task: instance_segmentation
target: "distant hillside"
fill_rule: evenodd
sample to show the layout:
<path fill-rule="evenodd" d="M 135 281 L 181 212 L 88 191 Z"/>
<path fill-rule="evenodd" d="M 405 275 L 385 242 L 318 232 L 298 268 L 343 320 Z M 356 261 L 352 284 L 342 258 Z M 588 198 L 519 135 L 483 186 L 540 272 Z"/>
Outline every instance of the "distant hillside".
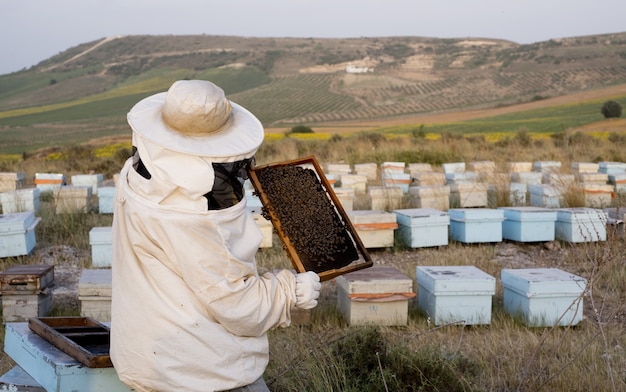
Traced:
<path fill-rule="evenodd" d="M 443 39 L 411 37 L 336 39 L 301 38 L 257 38 L 218 36 L 137 36 L 111 37 L 73 47 L 27 70 L 0 77 L 0 143 L 46 145 L 54 139 L 59 128 L 79 137 L 107 136 L 128 133 L 124 114 L 140 98 L 165 89 L 175 80 L 185 78 L 209 79 L 223 87 L 230 98 L 254 112 L 266 127 L 334 122 L 388 119 L 423 113 L 497 107 L 533 101 L 626 83 L 626 33 L 612 34 L 561 39 L 526 45 L 501 40 L 479 39 Z"/>

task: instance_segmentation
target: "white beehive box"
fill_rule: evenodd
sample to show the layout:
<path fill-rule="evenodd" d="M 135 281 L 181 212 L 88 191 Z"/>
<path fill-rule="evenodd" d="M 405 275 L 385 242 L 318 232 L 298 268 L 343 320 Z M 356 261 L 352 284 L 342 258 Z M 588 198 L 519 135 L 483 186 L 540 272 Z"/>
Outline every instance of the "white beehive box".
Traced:
<path fill-rule="evenodd" d="M 497 168 L 495 162 L 493 161 L 474 161 L 469 163 L 469 170 L 480 174 L 490 174 L 495 173 Z"/>
<path fill-rule="evenodd" d="M 455 162 L 453 163 L 444 163 L 441 165 L 442 169 L 445 174 L 454 173 L 461 173 L 465 172 L 466 168 L 466 166 L 465 162 Z"/>
<path fill-rule="evenodd" d="M 434 172 L 416 172 L 412 173 L 411 172 L 413 183 L 418 186 L 442 186 L 446 184 L 446 177 L 444 173 Z"/>
<path fill-rule="evenodd" d="M 615 174 L 619 173 L 626 172 L 626 163 L 619 162 L 615 162 L 603 161 L 604 162 L 599 162 L 599 172 L 609 174 Z"/>
<path fill-rule="evenodd" d="M 511 182 L 527 184 L 528 185 L 541 184 L 543 180 L 543 176 L 542 173 L 529 171 L 530 172 L 511 172 L 510 175 Z"/>
<path fill-rule="evenodd" d="M 559 172 L 561 167 L 561 162 L 557 161 L 535 161 L 533 164 L 533 171 L 542 173 L 555 172 Z"/>
<path fill-rule="evenodd" d="M 24 173 L 20 172 L 0 172 L 0 192 L 16 190 L 23 188 L 25 178 Z"/>
<path fill-rule="evenodd" d="M 483 183 L 464 183 L 458 184 L 454 183 L 449 185 L 450 187 L 450 206 L 457 208 L 480 207 L 486 207 L 488 204 L 488 198 L 487 185 Z"/>
<path fill-rule="evenodd" d="M 36 238 L 35 229 L 41 218 L 35 217 L 34 211 L 18 212 L 19 213 L 0 214 L 0 257 L 9 257 L 27 255 L 32 251 L 36 244 Z"/>
<path fill-rule="evenodd" d="M 260 213 L 254 213 L 253 216 L 255 222 L 259 228 L 262 234 L 263 238 L 260 245 L 260 248 L 271 248 L 273 245 L 273 226 L 271 222 L 263 217 Z"/>
<path fill-rule="evenodd" d="M 338 293 L 338 308 L 350 325 L 364 325 L 401 326 L 406 325 L 408 321 L 408 301 L 415 296 L 412 279 L 393 267 L 373 267 L 338 276 L 336 282 Z"/>
<path fill-rule="evenodd" d="M 95 267 L 110 267 L 112 264 L 112 227 L 94 227 L 90 230 L 89 234 L 90 248 L 91 246 L 92 265 Z"/>
<path fill-rule="evenodd" d="M 625 193 L 626 191 L 626 171 L 621 173 L 609 174 L 608 176 L 608 180 L 609 184 L 613 185 L 616 193 Z"/>
<path fill-rule="evenodd" d="M 593 184 L 599 184 L 604 185 L 608 183 L 609 179 L 609 175 L 605 173 L 594 173 L 584 172 L 576 174 L 576 178 L 579 182 Z"/>
<path fill-rule="evenodd" d="M 512 206 L 522 206 L 526 205 L 528 187 L 526 184 L 518 183 L 510 183 L 499 186 L 490 184 L 488 186 L 488 194 L 489 206 L 511 205 Z"/>
<path fill-rule="evenodd" d="M 452 323 L 458 323 L 464 325 L 491 324 L 492 298 L 495 293 L 496 280 L 492 276 L 473 266 L 417 266 L 416 271 L 416 279 L 418 287 L 418 307 L 437 325 Z"/>
<path fill-rule="evenodd" d="M 502 223 L 504 219 L 504 215 L 503 210 L 486 208 L 476 208 L 462 209 L 451 209 L 448 211 L 450 216 L 450 238 L 456 241 L 467 243 L 477 243 L 498 242 L 502 242 Z"/>
<path fill-rule="evenodd" d="M 507 162 L 507 163 L 506 167 L 508 172 L 512 173 L 517 172 L 532 172 L 533 164 L 532 162 Z"/>
<path fill-rule="evenodd" d="M 362 193 L 366 192 L 367 188 L 367 183 L 368 179 L 365 175 L 357 174 L 345 174 L 340 176 L 340 184 L 342 188 L 352 188 L 357 192 Z"/>
<path fill-rule="evenodd" d="M 532 268 L 530 269 L 502 269 L 501 274 L 501 282 L 504 290 L 503 295 L 503 302 L 504 310 L 509 314 L 521 320 L 525 325 L 534 327 L 571 326 L 578 324 L 582 320 L 583 310 L 583 294 L 586 288 L 586 280 L 573 274 L 554 268 Z"/>
<path fill-rule="evenodd" d="M 432 168 L 431 164 L 425 163 L 409 163 L 407 166 L 407 171 L 412 175 L 416 173 L 423 172 L 432 172 Z"/>
<path fill-rule="evenodd" d="M 378 210 L 355 210 L 351 211 L 345 211 L 348 217 L 365 248 L 377 248 L 392 247 L 394 243 L 394 237 L 395 231 L 398 227 L 396 220 L 396 214 L 394 213 Z"/>
<path fill-rule="evenodd" d="M 404 162 L 383 162 L 381 165 L 381 174 L 396 173 L 404 173 L 405 171 L 406 163 Z"/>
<path fill-rule="evenodd" d="M 521 206 L 519 207 L 500 207 L 504 213 L 504 220 L 502 224 L 502 235 L 504 239 L 520 242 L 543 242 L 555 240 L 555 224 L 557 217 L 557 212 L 552 209 L 528 206 Z"/>
<path fill-rule="evenodd" d="M 111 306 L 112 284 L 112 269 L 83 269 L 78 284 L 78 290 L 79 300 L 81 304 L 81 316 L 93 318 L 101 322 L 106 322 L 111 321 Z"/>
<path fill-rule="evenodd" d="M 410 174 L 406 173 L 394 172 L 383 172 L 381 175 L 382 185 L 385 187 L 399 187 L 403 193 L 408 193 L 408 189 L 411 182 L 411 178 Z"/>
<path fill-rule="evenodd" d="M 63 352 L 30 329 L 27 322 L 6 323 L 5 344 L 4 351 L 29 375 L 48 392 L 82 391 L 97 392 L 129 392 L 132 390 L 120 381 L 114 367 L 98 368 L 91 368 L 83 365 L 77 360 Z"/>
<path fill-rule="evenodd" d="M 606 241 L 606 226 L 608 217 L 606 212 L 601 210 L 590 208 L 561 208 L 557 210 L 557 220 L 555 224 L 555 238 L 559 240 L 575 243 L 584 242 Z"/>
<path fill-rule="evenodd" d="M 614 188 L 612 185 L 588 184 L 584 183 L 582 187 L 582 190 L 584 194 L 585 204 L 586 207 L 597 208 L 603 208 L 611 206 L 613 201 L 614 193 Z"/>
<path fill-rule="evenodd" d="M 109 186 L 104 187 L 100 187 L 98 190 L 98 210 L 100 214 L 113 214 L 113 202 L 115 194 L 116 188 Z"/>
<path fill-rule="evenodd" d="M 71 185 L 76 186 L 84 186 L 91 187 L 93 195 L 98 195 L 98 189 L 102 186 L 103 180 L 103 174 L 78 174 L 71 176 Z"/>
<path fill-rule="evenodd" d="M 53 190 L 54 197 L 56 208 L 56 213 L 61 214 L 86 213 L 91 211 L 92 205 L 91 207 L 92 188 L 85 186 L 63 186 Z"/>
<path fill-rule="evenodd" d="M 340 175 L 353 173 L 349 164 L 339 163 L 327 163 L 325 171 L 324 169 L 325 174 L 332 174 L 340 176 Z"/>
<path fill-rule="evenodd" d="M 2 211 L 4 214 L 20 212 L 33 211 L 36 213 L 40 211 L 40 190 L 37 188 L 29 188 L 25 189 L 22 189 L 7 191 L 0 193 L 0 203 L 2 206 Z"/>
<path fill-rule="evenodd" d="M 334 192 L 341 204 L 341 205 L 345 211 L 353 210 L 354 203 L 356 192 L 355 188 L 336 187 L 338 188 L 334 188 Z"/>
<path fill-rule="evenodd" d="M 450 206 L 450 187 L 446 185 L 441 185 L 439 186 L 413 186 L 409 187 L 409 194 L 411 207 L 418 208 L 430 208 L 447 211 Z"/>
<path fill-rule="evenodd" d="M 375 181 L 378 177 L 378 165 L 372 162 L 370 163 L 364 163 L 354 164 L 354 174 L 363 175 L 367 178 L 368 181 Z"/>
<path fill-rule="evenodd" d="M 38 189 L 42 192 L 49 192 L 59 188 L 65 185 L 66 181 L 64 175 L 59 173 L 36 173 L 35 176 L 34 183 Z"/>
<path fill-rule="evenodd" d="M 466 171 L 467 172 L 459 173 L 453 172 L 445 174 L 446 182 L 448 184 L 465 184 L 470 183 L 470 184 L 474 183 L 478 181 L 478 173 L 474 172 Z"/>
<path fill-rule="evenodd" d="M 529 185 L 530 201 L 530 205 L 533 206 L 551 208 L 560 208 L 562 193 L 557 188 L 551 185 L 547 184 L 542 184 L 540 185 Z"/>
<path fill-rule="evenodd" d="M 415 209 L 401 209 L 393 211 L 396 215 L 398 226 L 397 234 L 401 241 L 407 246 L 412 248 L 442 246 L 448 244 L 448 231 L 450 223 L 450 218 L 447 212 L 429 208 L 419 208 Z"/>
<path fill-rule="evenodd" d="M 553 186 L 562 192 L 574 189 L 576 185 L 576 178 L 574 174 L 552 173 L 548 172 L 548 173 L 543 174 L 543 184 L 549 184 Z"/>
<path fill-rule="evenodd" d="M 598 163 L 588 162 L 572 162 L 571 166 L 572 170 L 572 172 L 577 173 L 597 173 L 599 170 L 599 165 Z"/>
<path fill-rule="evenodd" d="M 371 210 L 376 210 L 391 211 L 400 207 L 402 203 L 404 193 L 402 189 L 398 187 L 371 186 L 366 190 L 371 202 Z"/>

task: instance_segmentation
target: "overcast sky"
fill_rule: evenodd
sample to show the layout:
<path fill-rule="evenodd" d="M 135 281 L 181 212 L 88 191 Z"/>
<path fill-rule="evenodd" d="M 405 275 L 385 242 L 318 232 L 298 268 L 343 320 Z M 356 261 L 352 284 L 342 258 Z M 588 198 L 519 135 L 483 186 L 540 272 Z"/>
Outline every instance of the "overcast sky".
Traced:
<path fill-rule="evenodd" d="M 0 0 L 0 75 L 26 68 L 74 46 L 109 36 L 145 34 L 156 35 L 179 35 L 194 34 L 272 37 L 335 37 L 418 36 L 444 38 L 471 37 L 506 39 L 519 43 L 531 43 L 557 38 L 620 32 L 626 31 L 626 0 L 360 0 L 74 0 Z"/>

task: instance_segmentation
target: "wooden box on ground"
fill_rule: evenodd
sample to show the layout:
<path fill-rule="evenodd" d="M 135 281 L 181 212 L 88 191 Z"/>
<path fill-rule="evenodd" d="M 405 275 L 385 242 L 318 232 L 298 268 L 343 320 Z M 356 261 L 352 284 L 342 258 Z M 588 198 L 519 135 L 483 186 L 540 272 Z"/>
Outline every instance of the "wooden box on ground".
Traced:
<path fill-rule="evenodd" d="M 557 210 L 557 219 L 555 225 L 555 235 L 556 239 L 573 243 L 584 242 L 606 241 L 606 227 L 608 216 L 606 212 L 601 210 L 589 208 L 562 208 Z"/>
<path fill-rule="evenodd" d="M 551 241 L 555 239 L 555 223 L 557 218 L 557 214 L 556 210 L 541 207 L 523 206 L 518 207 L 499 207 L 504 213 L 504 220 L 502 224 L 502 238 L 519 242 L 540 242 Z"/>
<path fill-rule="evenodd" d="M 534 327 L 569 326 L 575 325 L 582 320 L 583 310 L 583 296 L 586 286 L 586 280 L 573 274 L 554 268 L 532 268 L 530 269 L 502 269 L 501 274 L 501 282 L 504 289 L 503 296 L 503 305 L 506 312 L 516 318 L 520 319 L 525 325 Z"/>
<path fill-rule="evenodd" d="M 610 207 L 613 201 L 615 190 L 614 186 L 606 184 L 605 185 L 597 184 L 589 184 L 585 183 L 582 187 L 582 190 L 584 194 L 585 204 L 586 207 L 595 208 L 601 208 Z"/>
<path fill-rule="evenodd" d="M 110 267 L 112 263 L 112 227 L 108 226 L 109 227 L 94 227 L 90 230 L 89 235 L 90 245 L 91 249 L 92 263 L 93 267 Z"/>
<path fill-rule="evenodd" d="M 48 392 L 86 391 L 93 392 L 117 392 L 122 391 L 127 392 L 132 391 L 120 381 L 114 367 L 98 368 L 88 367 L 83 365 L 76 359 L 65 353 L 31 330 L 26 322 L 7 323 L 5 327 L 5 344 L 4 351 L 31 377 Z"/>
<path fill-rule="evenodd" d="M 486 208 L 466 209 L 451 209 L 448 211 L 450 216 L 450 238 L 456 241 L 467 243 L 477 243 L 498 242 L 502 242 L 502 223 L 504 219 L 504 215 L 503 210 Z"/>
<path fill-rule="evenodd" d="M 454 183 L 449 185 L 450 187 L 450 206 L 457 208 L 480 207 L 486 207 L 488 203 L 487 185 L 483 183 Z"/>
<path fill-rule="evenodd" d="M 539 185 L 529 185 L 530 201 L 530 205 L 539 207 L 554 208 L 560 208 L 561 202 L 562 194 L 560 190 L 555 187 L 551 185 L 545 184 Z"/>
<path fill-rule="evenodd" d="M 27 189 L 21 189 L 0 193 L 0 203 L 2 206 L 2 212 L 5 214 L 30 211 L 39 212 L 40 208 L 40 190 L 37 188 L 29 188 Z"/>
<path fill-rule="evenodd" d="M 27 255 L 32 251 L 36 244 L 36 236 L 35 229 L 41 218 L 35 216 L 34 211 L 28 211 L 24 212 L 20 212 L 0 215 L 0 258 Z"/>
<path fill-rule="evenodd" d="M 367 189 L 367 183 L 368 179 L 365 175 L 353 174 L 346 174 L 340 176 L 340 184 L 341 188 L 352 188 L 356 192 L 364 193 Z"/>
<path fill-rule="evenodd" d="M 98 195 L 99 191 L 98 191 L 101 186 L 103 182 L 103 174 L 78 174 L 71 176 L 71 185 L 76 186 L 82 186 L 91 187 L 93 195 Z"/>
<path fill-rule="evenodd" d="M 76 186 L 63 186 L 53 190 L 57 214 L 62 214 L 85 213 L 90 212 L 92 207 L 91 205 L 92 189 L 91 187 Z"/>
<path fill-rule="evenodd" d="M 491 324 L 492 298 L 495 293 L 496 280 L 492 276 L 473 266 L 417 266 L 416 271 L 416 279 L 418 287 L 418 307 L 437 325 L 452 323 L 458 323 L 466 325 L 485 324 Z"/>
<path fill-rule="evenodd" d="M 433 185 L 434 186 L 413 186 L 409 187 L 410 205 L 415 208 L 430 208 L 447 211 L 450 206 L 450 187 L 446 185 L 441 185 L 437 186 Z"/>
<path fill-rule="evenodd" d="M 111 318 L 112 273 L 111 269 L 83 269 L 78 286 L 78 290 L 79 300 L 81 304 L 81 316 L 92 318 L 101 322 L 109 322 Z"/>
<path fill-rule="evenodd" d="M 392 211 L 396 214 L 396 219 L 398 226 L 397 234 L 401 241 L 407 246 L 412 248 L 442 246 L 448 244 L 448 231 L 450 223 L 450 218 L 448 213 L 443 211 L 429 208 L 419 208 L 415 209 L 401 209 Z"/>
<path fill-rule="evenodd" d="M 360 175 L 364 175 L 368 181 L 375 181 L 378 177 L 378 165 L 373 162 L 369 163 L 354 164 L 354 174 Z"/>
<path fill-rule="evenodd" d="M 354 188 L 334 187 L 335 196 L 336 195 L 345 211 L 353 210 L 355 197 L 356 192 Z"/>
<path fill-rule="evenodd" d="M 365 248 L 379 248 L 392 247 L 394 243 L 394 237 L 395 231 L 398 227 L 395 213 L 378 210 L 353 210 L 346 212 L 362 243 Z"/>
<path fill-rule="evenodd" d="M 338 308 L 350 325 L 363 325 L 370 324 L 388 326 L 397 326 L 406 325 L 408 321 L 408 301 L 415 296 L 412 288 L 413 284 L 411 278 L 392 267 L 373 267 L 349 273 L 336 278 L 338 294 Z"/>
<path fill-rule="evenodd" d="M 21 189 L 24 185 L 24 181 L 25 177 L 23 172 L 0 172 L 0 192 L 2 192 Z"/>
<path fill-rule="evenodd" d="M 367 191 L 371 201 L 371 210 L 376 210 L 391 211 L 401 207 L 404 192 L 402 188 L 396 187 L 370 186 Z"/>
<path fill-rule="evenodd" d="M 381 176 L 382 184 L 385 187 L 397 187 L 401 189 L 403 193 L 408 193 L 409 186 L 411 182 L 411 175 L 407 173 L 397 172 L 383 172 Z"/>
<path fill-rule="evenodd" d="M 49 289 L 54 283 L 54 267 L 51 265 L 39 265 L 31 264 L 29 265 L 18 265 L 11 267 L 0 273 L 0 281 L 2 296 L 3 318 L 4 322 L 10 322 L 25 321 L 31 317 L 42 317 L 47 315 L 50 311 L 52 306 L 51 295 Z"/>
<path fill-rule="evenodd" d="M 66 184 L 65 175 L 58 173 L 36 173 L 34 181 L 35 186 L 42 192 L 49 192 L 59 188 Z"/>

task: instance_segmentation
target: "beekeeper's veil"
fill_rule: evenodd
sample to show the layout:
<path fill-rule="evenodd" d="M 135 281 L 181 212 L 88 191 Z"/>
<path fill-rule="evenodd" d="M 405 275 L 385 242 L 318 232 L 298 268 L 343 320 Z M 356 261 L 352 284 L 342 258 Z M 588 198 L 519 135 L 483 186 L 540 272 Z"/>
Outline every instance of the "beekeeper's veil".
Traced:
<path fill-rule="evenodd" d="M 218 209 L 226 208 L 240 200 L 242 189 L 232 189 L 242 186 L 246 170 L 263 140 L 264 132 L 261 122 L 246 109 L 226 99 L 223 90 L 209 81 L 197 80 L 182 80 L 174 83 L 168 91 L 150 96 L 137 103 L 129 112 L 127 118 L 132 130 L 133 147 L 137 149 L 134 158 L 134 178 L 129 175 L 129 183 L 134 190 L 154 202 L 197 210 Z"/>

